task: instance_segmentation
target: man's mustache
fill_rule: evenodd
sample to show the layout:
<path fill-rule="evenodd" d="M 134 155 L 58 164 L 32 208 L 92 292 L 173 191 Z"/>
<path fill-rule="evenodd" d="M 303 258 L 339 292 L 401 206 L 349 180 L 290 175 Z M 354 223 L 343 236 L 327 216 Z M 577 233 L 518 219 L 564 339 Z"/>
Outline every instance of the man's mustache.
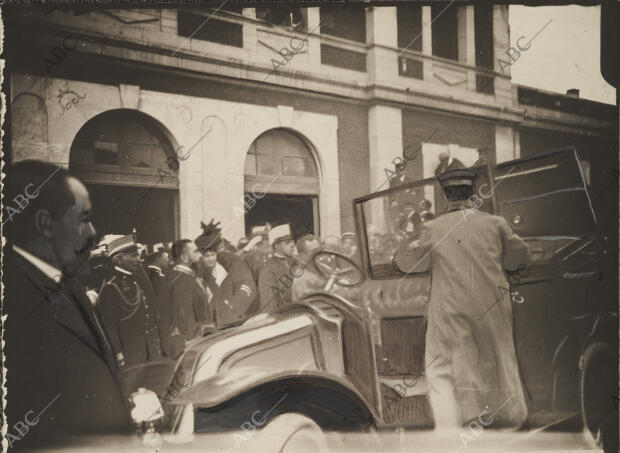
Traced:
<path fill-rule="evenodd" d="M 97 242 L 94 237 L 89 237 L 86 241 L 85 245 L 81 249 L 75 250 L 76 255 L 81 255 L 89 252 L 95 248 L 96 248 L 97 244 Z"/>

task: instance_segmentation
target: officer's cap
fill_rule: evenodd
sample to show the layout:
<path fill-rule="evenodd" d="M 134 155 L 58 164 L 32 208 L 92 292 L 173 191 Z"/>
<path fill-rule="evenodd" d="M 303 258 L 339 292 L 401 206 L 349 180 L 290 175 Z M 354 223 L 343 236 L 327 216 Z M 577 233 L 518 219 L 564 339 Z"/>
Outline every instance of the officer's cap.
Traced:
<path fill-rule="evenodd" d="M 477 174 L 472 170 L 468 169 L 453 169 L 445 172 L 437 176 L 438 181 L 443 188 L 450 186 L 463 186 L 461 185 L 473 186 L 475 177 L 476 178 Z"/>
<path fill-rule="evenodd" d="M 111 257 L 120 252 L 137 252 L 137 244 L 135 243 L 132 235 L 107 235 L 101 240 L 100 245 L 106 246 L 107 254 Z"/>
<path fill-rule="evenodd" d="M 288 240 L 292 239 L 291 229 L 289 224 L 283 224 L 273 228 L 269 231 L 268 236 L 269 244 L 272 245 L 279 241 Z"/>

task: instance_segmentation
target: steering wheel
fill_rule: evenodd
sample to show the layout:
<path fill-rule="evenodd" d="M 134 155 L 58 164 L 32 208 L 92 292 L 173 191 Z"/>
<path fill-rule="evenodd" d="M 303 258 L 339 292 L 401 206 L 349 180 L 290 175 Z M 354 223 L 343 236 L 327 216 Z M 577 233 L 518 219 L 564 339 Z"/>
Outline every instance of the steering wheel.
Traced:
<path fill-rule="evenodd" d="M 312 257 L 313 263 L 318 272 L 328 280 L 324 289 L 326 291 L 330 290 L 334 284 L 345 287 L 350 287 L 355 286 L 363 281 L 363 273 L 352 260 L 348 257 L 339 253 L 328 251 L 320 251 Z"/>

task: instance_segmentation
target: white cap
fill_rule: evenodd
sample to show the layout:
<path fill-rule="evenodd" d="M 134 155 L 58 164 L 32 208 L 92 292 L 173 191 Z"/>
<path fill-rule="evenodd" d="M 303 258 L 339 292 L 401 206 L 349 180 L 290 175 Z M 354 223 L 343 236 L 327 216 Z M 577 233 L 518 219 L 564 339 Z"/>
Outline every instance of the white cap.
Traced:
<path fill-rule="evenodd" d="M 290 227 L 288 224 L 284 224 L 272 228 L 268 233 L 269 245 L 273 245 L 276 241 L 287 238 L 292 238 Z"/>
<path fill-rule="evenodd" d="M 259 226 L 253 226 L 251 232 L 252 235 L 261 235 L 267 233 L 268 229 L 267 229 L 266 225 L 261 225 Z"/>
<path fill-rule="evenodd" d="M 257 244 L 263 240 L 263 237 L 259 235 L 250 240 L 248 244 L 242 249 L 242 252 L 248 252 L 254 249 L 254 248 Z"/>

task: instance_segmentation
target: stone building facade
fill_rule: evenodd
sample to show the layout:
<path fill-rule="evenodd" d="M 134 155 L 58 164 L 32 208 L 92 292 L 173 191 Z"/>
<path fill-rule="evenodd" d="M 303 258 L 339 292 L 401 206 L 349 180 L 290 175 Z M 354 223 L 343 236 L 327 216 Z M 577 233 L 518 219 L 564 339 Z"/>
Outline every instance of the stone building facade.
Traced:
<path fill-rule="evenodd" d="M 10 96 L 10 158 L 14 161 L 35 158 L 71 168 L 89 185 L 95 204 L 95 222 L 104 233 L 126 233 L 133 226 L 144 243 L 198 235 L 200 220 L 219 219 L 226 238 L 235 241 L 257 223 L 291 221 L 298 229 L 328 235 L 353 229 L 352 199 L 386 186 L 386 171 L 407 148 L 421 150 L 406 170 L 412 178 L 428 177 L 440 152 L 447 151 L 472 164 L 484 149 L 490 160 L 500 162 L 568 145 L 578 146 L 595 184 L 610 176 L 606 170 L 615 157 L 615 110 L 610 106 L 515 85 L 510 80 L 510 64 L 519 64 L 512 49 L 521 35 L 509 32 L 507 5 L 439 6 L 343 8 L 265 8 L 89 10 L 28 11 L 10 8 L 5 14 L 8 92 Z M 114 205 L 119 215 L 112 216 L 108 205 Z M 179 167 L 169 165 L 177 154 Z"/>

